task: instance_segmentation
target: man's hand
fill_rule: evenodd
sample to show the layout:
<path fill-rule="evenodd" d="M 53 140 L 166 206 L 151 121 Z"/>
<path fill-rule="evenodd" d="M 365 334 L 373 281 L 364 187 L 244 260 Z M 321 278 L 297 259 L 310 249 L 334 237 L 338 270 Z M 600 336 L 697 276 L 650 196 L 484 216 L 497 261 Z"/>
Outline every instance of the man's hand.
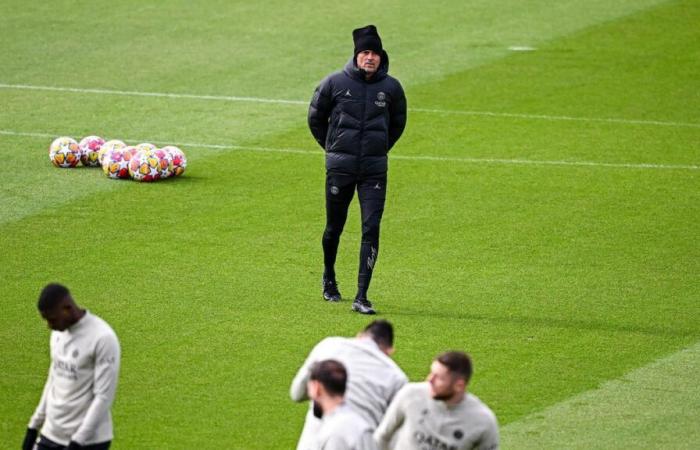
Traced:
<path fill-rule="evenodd" d="M 22 450 L 33 450 L 36 440 L 38 436 L 38 430 L 31 428 L 27 428 L 22 446 Z"/>

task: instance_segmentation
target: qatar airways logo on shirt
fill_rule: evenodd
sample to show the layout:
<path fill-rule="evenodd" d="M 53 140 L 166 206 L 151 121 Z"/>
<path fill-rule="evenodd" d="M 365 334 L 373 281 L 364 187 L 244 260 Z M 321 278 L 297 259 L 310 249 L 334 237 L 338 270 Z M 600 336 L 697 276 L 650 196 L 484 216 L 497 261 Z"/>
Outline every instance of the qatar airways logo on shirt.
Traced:
<path fill-rule="evenodd" d="M 56 359 L 53 363 L 53 367 L 56 375 L 63 378 L 67 378 L 73 380 L 77 380 L 78 376 L 78 368 L 77 364 L 72 363 Z"/>
<path fill-rule="evenodd" d="M 414 434 L 414 438 L 416 442 L 422 450 L 457 450 L 457 446 L 448 444 L 442 441 L 438 438 L 424 433 L 420 431 L 416 431 Z"/>

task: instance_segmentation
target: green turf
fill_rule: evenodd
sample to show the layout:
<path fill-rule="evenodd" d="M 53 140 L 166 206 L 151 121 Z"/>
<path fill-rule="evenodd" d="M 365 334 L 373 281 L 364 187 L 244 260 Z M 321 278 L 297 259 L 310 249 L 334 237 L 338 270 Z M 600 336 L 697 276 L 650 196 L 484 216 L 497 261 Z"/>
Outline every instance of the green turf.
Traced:
<path fill-rule="evenodd" d="M 700 410 L 700 396 L 695 384 L 700 374 L 700 345 L 696 345 L 627 374 L 619 379 L 607 382 L 598 389 L 583 393 L 555 406 L 503 427 L 503 442 L 505 447 L 525 449 L 560 448 L 562 442 L 567 442 L 567 447 L 585 449 L 618 447 L 617 442 L 624 442 L 628 448 L 678 448 L 693 449 L 700 440 L 700 430 L 697 426 L 696 420 Z M 570 433 L 575 427 L 576 433 Z"/>
<path fill-rule="evenodd" d="M 700 446 L 693 428 L 698 392 L 692 377 L 680 370 L 655 361 L 700 342 L 700 6 L 695 1 L 388 3 L 52 2 L 43 5 L 7 2 L 0 8 L 0 83 L 307 100 L 321 76 L 343 65 L 351 48 L 350 29 L 375 21 L 392 56 L 392 71 L 403 80 L 410 106 L 408 130 L 393 152 L 380 258 L 371 293 L 380 312 L 397 326 L 397 360 L 413 381 L 425 377 L 432 355 L 453 347 L 468 350 L 475 358 L 476 374 L 471 388 L 495 410 L 504 429 L 504 445 L 566 448 L 583 441 L 578 401 L 603 391 L 603 402 L 619 403 L 626 374 L 649 374 L 649 389 L 663 389 L 665 370 L 679 370 L 674 379 L 688 404 L 647 420 L 655 422 L 642 430 L 628 425 L 626 415 L 601 431 L 611 448 L 639 448 L 639 436 L 666 447 Z M 36 407 L 47 366 L 48 332 L 33 307 L 39 290 L 48 281 L 66 282 L 78 301 L 109 321 L 120 336 L 124 357 L 115 407 L 115 448 L 291 448 L 297 439 L 306 406 L 293 404 L 286 393 L 294 372 L 314 343 L 328 335 L 351 335 L 368 322 L 349 312 L 349 301 L 334 306 L 320 301 L 320 235 L 323 227 L 323 157 L 305 126 L 306 105 L 0 89 L 0 279 L 5 283 L 1 316 L 0 443 L 18 444 L 33 408 Z M 49 136 L 94 134 L 139 141 L 217 144 L 236 148 L 183 145 L 191 163 L 184 178 L 147 185 L 106 179 L 97 169 L 56 170 L 47 163 Z M 352 296 L 360 232 L 356 205 L 350 215 L 337 266 L 342 292 Z M 604 165 L 526 164 L 488 159 L 596 163 Z M 551 417 L 564 434 L 549 433 L 538 417 Z M 509 45 L 533 45 L 535 52 L 508 52 Z M 697 367 L 697 352 L 683 353 Z"/>

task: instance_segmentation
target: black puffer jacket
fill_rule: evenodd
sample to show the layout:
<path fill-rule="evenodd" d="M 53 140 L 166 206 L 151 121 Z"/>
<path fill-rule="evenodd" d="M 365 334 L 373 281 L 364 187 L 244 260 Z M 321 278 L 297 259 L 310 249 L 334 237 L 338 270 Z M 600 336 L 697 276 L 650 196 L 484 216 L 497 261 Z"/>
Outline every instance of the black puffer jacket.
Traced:
<path fill-rule="evenodd" d="M 326 151 L 326 170 L 358 175 L 372 175 L 386 173 L 388 168 L 387 154 L 402 134 L 407 120 L 407 109 L 405 96 L 401 84 L 394 78 L 388 75 L 389 58 L 384 51 L 378 72 L 369 80 L 365 80 L 363 72 L 357 68 L 354 57 L 347 63 L 343 71 L 334 73 L 325 78 L 316 89 L 309 108 L 308 122 L 312 135 Z"/>

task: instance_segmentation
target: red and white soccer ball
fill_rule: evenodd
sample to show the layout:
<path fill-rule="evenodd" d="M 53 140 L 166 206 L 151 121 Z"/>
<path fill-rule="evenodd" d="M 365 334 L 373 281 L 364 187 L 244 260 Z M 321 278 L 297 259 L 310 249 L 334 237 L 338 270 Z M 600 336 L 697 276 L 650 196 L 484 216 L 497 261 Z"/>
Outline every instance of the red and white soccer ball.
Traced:
<path fill-rule="evenodd" d="M 80 159 L 83 165 L 89 167 L 95 167 L 100 166 L 99 155 L 99 151 L 105 142 L 101 137 L 95 136 L 88 136 L 79 141 L 79 146 L 81 153 L 81 157 Z"/>
<path fill-rule="evenodd" d="M 129 178 L 128 164 L 131 157 L 128 151 L 124 148 L 120 149 L 114 149 L 105 154 L 102 165 L 103 171 L 109 178 L 116 179 L 122 179 Z"/>
<path fill-rule="evenodd" d="M 120 150 L 127 146 L 123 141 L 115 139 L 107 141 L 103 144 L 98 152 L 98 159 L 104 170 L 105 160 L 105 156 L 113 150 Z"/>
<path fill-rule="evenodd" d="M 131 160 L 139 151 L 139 149 L 135 146 L 127 146 L 121 149 L 124 154 L 124 158 L 127 160 Z"/>
<path fill-rule="evenodd" d="M 71 168 L 76 166 L 80 162 L 81 152 L 78 143 L 73 138 L 67 137 L 59 137 L 52 142 L 49 148 L 49 154 L 50 160 L 54 166 L 62 168 Z"/>
<path fill-rule="evenodd" d="M 178 176 L 183 174 L 187 166 L 187 160 L 185 155 L 182 150 L 175 146 L 167 146 L 160 149 L 167 152 L 171 156 L 172 160 L 172 167 L 170 176 Z"/>
<path fill-rule="evenodd" d="M 161 177 L 161 170 L 162 160 L 156 153 L 156 151 L 148 150 L 142 150 L 135 154 L 131 160 L 129 166 L 129 173 L 132 178 L 137 181 L 149 182 L 159 180 Z"/>

